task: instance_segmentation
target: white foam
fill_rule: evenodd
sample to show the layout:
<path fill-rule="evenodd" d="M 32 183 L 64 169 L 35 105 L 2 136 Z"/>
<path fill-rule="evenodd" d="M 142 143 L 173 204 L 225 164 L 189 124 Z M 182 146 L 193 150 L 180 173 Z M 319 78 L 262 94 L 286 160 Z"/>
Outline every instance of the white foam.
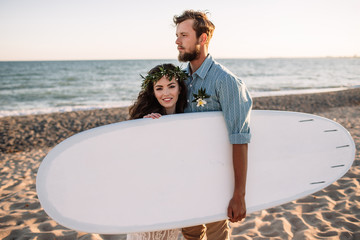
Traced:
<path fill-rule="evenodd" d="M 92 106 L 65 106 L 61 107 L 43 108 L 33 108 L 17 110 L 0 110 L 0 117 L 13 116 L 35 115 L 52 113 L 57 112 L 57 113 L 74 111 L 89 110 L 98 109 L 109 108 L 126 107 L 132 104 L 132 102 L 130 101 L 122 101 L 124 102 L 113 104 L 94 105 Z"/>
<path fill-rule="evenodd" d="M 276 96 L 293 95 L 304 94 L 321 93 L 326 92 L 341 91 L 349 89 L 349 88 L 344 87 L 341 87 L 337 88 L 330 88 L 314 89 L 310 89 L 292 90 L 285 90 L 277 91 L 259 92 L 253 92 L 251 93 L 252 97 L 261 97 L 272 96 Z"/>

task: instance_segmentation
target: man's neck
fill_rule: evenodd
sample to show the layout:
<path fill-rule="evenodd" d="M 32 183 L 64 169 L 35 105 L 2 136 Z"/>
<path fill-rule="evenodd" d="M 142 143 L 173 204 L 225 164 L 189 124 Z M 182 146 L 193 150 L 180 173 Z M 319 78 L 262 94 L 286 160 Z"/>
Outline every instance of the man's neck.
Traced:
<path fill-rule="evenodd" d="M 198 70 L 201 66 L 202 64 L 205 60 L 208 54 L 207 51 L 203 51 L 205 52 L 201 52 L 200 56 L 197 59 L 190 61 L 191 74 L 192 74 Z"/>

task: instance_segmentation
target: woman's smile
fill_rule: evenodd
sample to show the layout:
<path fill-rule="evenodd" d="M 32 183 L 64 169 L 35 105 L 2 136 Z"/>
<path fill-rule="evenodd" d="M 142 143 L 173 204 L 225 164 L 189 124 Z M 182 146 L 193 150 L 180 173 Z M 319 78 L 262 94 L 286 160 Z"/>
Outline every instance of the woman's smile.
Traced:
<path fill-rule="evenodd" d="M 163 101 L 168 102 L 169 102 L 174 98 L 163 98 Z"/>

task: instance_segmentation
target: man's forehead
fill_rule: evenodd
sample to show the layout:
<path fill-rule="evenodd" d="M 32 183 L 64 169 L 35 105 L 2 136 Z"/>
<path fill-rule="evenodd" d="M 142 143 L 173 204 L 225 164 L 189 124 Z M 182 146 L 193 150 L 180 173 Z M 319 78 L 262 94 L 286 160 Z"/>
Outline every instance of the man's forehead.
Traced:
<path fill-rule="evenodd" d="M 191 32 L 196 30 L 193 29 L 193 25 L 194 21 L 193 19 L 190 19 L 186 20 L 182 22 L 177 25 L 177 30 L 176 28 L 177 33 L 186 33 Z"/>

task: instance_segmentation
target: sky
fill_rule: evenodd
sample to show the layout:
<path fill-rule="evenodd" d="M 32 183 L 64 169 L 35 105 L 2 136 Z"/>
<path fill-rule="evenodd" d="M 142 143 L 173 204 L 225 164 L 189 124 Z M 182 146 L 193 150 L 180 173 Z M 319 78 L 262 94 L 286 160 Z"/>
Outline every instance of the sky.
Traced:
<path fill-rule="evenodd" d="M 216 58 L 259 58 L 282 57 L 315 57 L 360 56 L 360 0 L 225 0 L 221 1 L 187 0 L 180 1 L 158 0 L 57 0 L 0 0 L 0 61 L 64 60 L 147 59 L 176 59 L 178 54 L 175 43 L 175 27 L 172 21 L 173 15 L 179 15 L 186 9 L 209 11 L 209 19 L 217 26 L 209 47 L 209 52 Z"/>

